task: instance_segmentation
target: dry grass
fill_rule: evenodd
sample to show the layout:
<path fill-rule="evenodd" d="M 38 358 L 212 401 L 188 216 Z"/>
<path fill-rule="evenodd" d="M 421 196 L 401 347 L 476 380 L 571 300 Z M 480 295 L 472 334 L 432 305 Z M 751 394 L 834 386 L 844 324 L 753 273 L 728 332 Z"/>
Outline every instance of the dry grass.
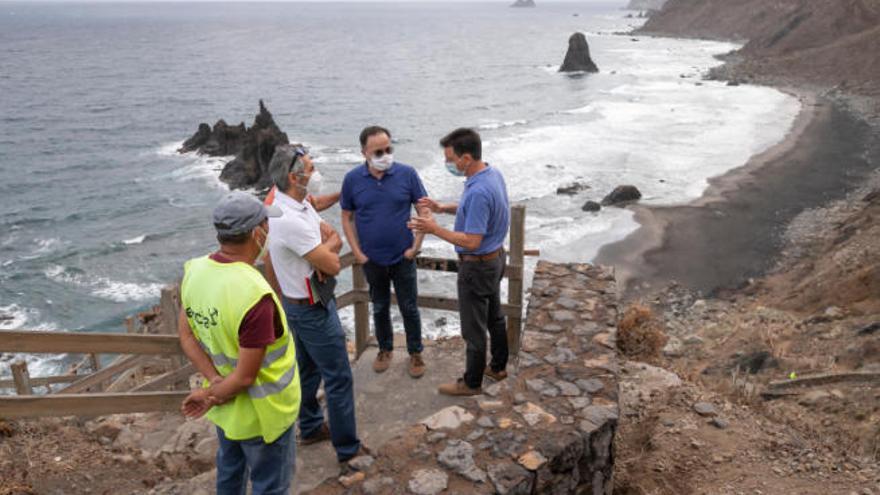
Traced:
<path fill-rule="evenodd" d="M 660 352 L 665 345 L 668 339 L 662 324 L 653 314 L 650 308 L 640 303 L 634 303 L 626 309 L 618 325 L 617 346 L 627 358 L 642 360 L 659 357 Z"/>

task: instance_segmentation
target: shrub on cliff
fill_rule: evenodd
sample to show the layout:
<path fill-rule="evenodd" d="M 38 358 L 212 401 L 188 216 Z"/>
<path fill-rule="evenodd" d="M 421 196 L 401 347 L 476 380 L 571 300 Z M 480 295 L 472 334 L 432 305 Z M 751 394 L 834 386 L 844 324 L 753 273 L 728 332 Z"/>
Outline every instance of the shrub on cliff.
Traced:
<path fill-rule="evenodd" d="M 660 352 L 666 344 L 668 338 L 663 329 L 662 323 L 655 318 L 650 308 L 640 303 L 636 303 L 628 306 L 618 324 L 617 346 L 627 358 L 642 360 L 659 357 Z"/>

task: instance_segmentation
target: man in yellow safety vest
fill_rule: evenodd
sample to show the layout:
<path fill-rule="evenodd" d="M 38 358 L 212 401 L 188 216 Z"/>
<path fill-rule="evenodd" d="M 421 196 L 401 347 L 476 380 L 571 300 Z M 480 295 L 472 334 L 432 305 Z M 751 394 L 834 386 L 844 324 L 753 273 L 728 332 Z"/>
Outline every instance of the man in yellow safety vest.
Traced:
<path fill-rule="evenodd" d="M 300 386 L 296 363 L 294 342 L 281 304 L 271 287 L 253 265 L 265 252 L 268 234 L 268 217 L 282 215 L 277 208 L 264 205 L 252 195 L 242 192 L 233 192 L 226 195 L 212 212 L 220 250 L 186 262 L 181 289 L 182 308 L 179 318 L 179 336 L 184 352 L 206 379 L 203 387 L 193 391 L 183 402 L 181 409 L 187 417 L 205 416 L 218 427 L 219 449 L 217 457 L 217 494 L 244 494 L 249 476 L 254 494 L 285 494 L 289 491 L 295 468 L 295 436 L 293 432 L 300 406 Z"/>

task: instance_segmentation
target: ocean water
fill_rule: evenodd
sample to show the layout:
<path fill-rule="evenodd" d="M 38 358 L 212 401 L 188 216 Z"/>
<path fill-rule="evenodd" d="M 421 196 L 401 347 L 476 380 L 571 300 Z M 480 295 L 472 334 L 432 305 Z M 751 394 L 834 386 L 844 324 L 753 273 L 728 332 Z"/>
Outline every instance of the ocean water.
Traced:
<path fill-rule="evenodd" d="M 599 200 L 618 184 L 636 184 L 649 204 L 681 203 L 699 197 L 709 178 L 739 165 L 784 137 L 800 107 L 796 99 L 772 89 L 701 81 L 708 69 L 720 63 L 714 56 L 737 48 L 730 43 L 623 36 L 638 20 L 625 18 L 624 0 L 590 4 L 543 3 L 536 9 L 509 9 L 505 3 L 120 3 L 116 4 L 0 3 L 0 325 L 1 329 L 119 331 L 124 317 L 157 303 L 160 287 L 179 278 L 183 262 L 215 247 L 209 213 L 226 188 L 217 178 L 224 159 L 177 155 L 176 147 L 204 121 L 251 122 L 262 97 L 283 131 L 312 148 L 330 189 L 337 189 L 345 172 L 361 160 L 356 136 L 364 126 L 377 123 L 392 130 L 398 160 L 417 167 L 431 196 L 443 199 L 457 198 L 463 182 L 445 172 L 438 139 L 454 127 L 473 126 L 483 134 L 485 159 L 504 173 L 512 201 L 527 205 L 527 248 L 540 248 L 543 258 L 560 261 L 590 261 L 601 245 L 624 237 L 637 227 L 629 211 L 612 207 L 593 214 L 580 211 L 585 200 Z M 585 32 L 600 74 L 558 74 L 570 33 Z M 421 272 L 420 289 L 423 294 L 454 294 L 454 275 Z M 428 311 L 424 317 L 428 337 L 458 332 L 454 314 Z M 591 188 L 573 197 L 556 195 L 556 188 L 578 180 Z M 424 244 L 427 254 L 450 257 L 453 249 L 434 238 Z M 59 362 L 31 356 L 40 374 Z M 336 207 L 323 216 L 338 227 L 339 213 Z M 342 311 L 343 320 L 351 326 L 351 311 Z"/>

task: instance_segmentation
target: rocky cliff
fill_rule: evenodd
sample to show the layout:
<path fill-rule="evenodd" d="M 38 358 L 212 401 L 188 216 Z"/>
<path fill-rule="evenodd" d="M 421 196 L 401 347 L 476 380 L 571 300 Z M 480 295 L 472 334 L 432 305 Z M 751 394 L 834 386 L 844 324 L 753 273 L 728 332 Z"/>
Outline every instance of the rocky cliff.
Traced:
<path fill-rule="evenodd" d="M 733 66 L 728 66 L 726 76 L 794 84 L 804 83 L 825 86 L 838 86 L 851 92 L 872 95 L 880 94 L 880 7 L 879 0 L 743 0 L 736 2 L 721 0 L 670 0 L 638 31 L 645 33 L 679 36 L 731 39 L 747 42 L 738 53 L 740 57 Z"/>

